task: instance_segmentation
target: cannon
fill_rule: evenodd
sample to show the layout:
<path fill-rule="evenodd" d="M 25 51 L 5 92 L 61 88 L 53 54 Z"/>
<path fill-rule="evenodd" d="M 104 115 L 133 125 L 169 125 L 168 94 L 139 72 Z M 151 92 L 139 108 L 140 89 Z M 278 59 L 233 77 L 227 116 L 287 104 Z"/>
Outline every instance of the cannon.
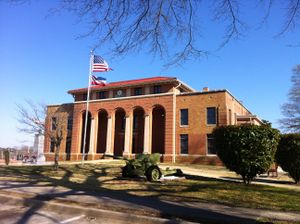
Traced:
<path fill-rule="evenodd" d="M 158 152 L 153 154 L 137 154 L 135 158 L 136 159 L 126 159 L 125 158 L 126 164 L 122 169 L 122 176 L 125 177 L 135 177 L 146 176 L 147 180 L 152 182 L 153 181 L 157 181 L 163 176 L 161 175 L 168 176 L 172 176 L 170 175 L 178 176 L 182 176 L 183 174 L 181 170 L 179 169 L 170 169 L 168 168 L 165 170 L 160 169 L 158 165 L 161 156 Z"/>

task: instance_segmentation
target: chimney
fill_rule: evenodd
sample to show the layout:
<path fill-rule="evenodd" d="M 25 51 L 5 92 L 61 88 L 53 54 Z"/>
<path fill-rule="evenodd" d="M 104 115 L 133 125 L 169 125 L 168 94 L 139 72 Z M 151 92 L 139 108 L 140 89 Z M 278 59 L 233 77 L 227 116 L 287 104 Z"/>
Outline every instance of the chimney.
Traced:
<path fill-rule="evenodd" d="M 209 90 L 209 88 L 207 87 L 203 87 L 203 92 L 208 92 Z"/>

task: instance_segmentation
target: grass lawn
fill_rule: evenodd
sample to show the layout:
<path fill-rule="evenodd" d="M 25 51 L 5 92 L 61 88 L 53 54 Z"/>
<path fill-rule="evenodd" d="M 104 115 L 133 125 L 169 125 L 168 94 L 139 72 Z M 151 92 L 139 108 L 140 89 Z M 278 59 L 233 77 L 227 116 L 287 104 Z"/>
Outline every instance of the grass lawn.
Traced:
<path fill-rule="evenodd" d="M 256 185 L 245 186 L 243 183 L 236 183 L 195 176 L 186 176 L 186 179 L 152 183 L 145 181 L 145 179 L 134 179 L 122 178 L 120 172 L 124 162 L 113 162 L 111 163 L 99 163 L 80 165 L 61 165 L 58 171 L 54 171 L 52 166 L 0 166 L 0 179 L 5 180 L 32 181 L 38 184 L 48 183 L 73 189 L 95 191 L 116 191 L 138 196 L 151 196 L 156 197 L 162 200 L 166 199 L 171 201 L 184 202 L 196 201 L 201 202 L 219 203 L 234 206 L 253 208 L 260 208 L 276 210 L 295 211 L 300 211 L 300 192 L 292 190 L 275 187 Z"/>

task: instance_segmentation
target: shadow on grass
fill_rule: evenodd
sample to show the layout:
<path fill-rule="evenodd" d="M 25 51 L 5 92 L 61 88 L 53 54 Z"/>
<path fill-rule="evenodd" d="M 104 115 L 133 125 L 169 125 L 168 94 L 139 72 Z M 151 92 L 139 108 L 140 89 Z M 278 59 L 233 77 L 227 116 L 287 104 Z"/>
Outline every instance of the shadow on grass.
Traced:
<path fill-rule="evenodd" d="M 218 189 L 223 189 L 227 184 L 230 188 L 234 188 L 244 190 L 251 190 L 255 191 L 258 190 L 263 194 L 268 193 L 270 192 L 275 194 L 284 192 L 289 191 L 289 193 L 293 193 L 294 192 L 299 197 L 300 193 L 295 190 L 291 190 L 284 188 L 268 186 L 269 185 L 258 185 L 254 183 L 256 182 L 271 183 L 276 184 L 280 184 L 291 185 L 294 183 L 287 181 L 278 181 L 255 179 L 251 184 L 247 185 L 243 183 L 241 178 L 227 177 L 220 177 L 221 179 L 216 178 L 199 176 L 189 175 L 185 175 L 187 179 L 194 180 L 202 181 L 211 183 L 211 181 L 215 182 L 216 183 L 222 183 L 222 185 L 218 184 L 207 184 L 209 185 L 201 184 L 201 189 L 202 188 L 208 188 L 217 190 Z M 192 186 L 196 190 L 199 186 L 196 184 Z M 187 189 L 187 191 L 188 191 L 192 189 Z"/>
<path fill-rule="evenodd" d="M 252 181 L 253 183 L 257 182 L 261 183 L 278 184 L 291 185 L 298 186 L 293 183 L 295 182 L 290 181 L 279 180 L 269 179 L 265 179 L 265 177 L 258 177 L 260 178 L 256 178 Z M 241 178 L 229 177 L 223 176 L 225 177 L 219 177 L 222 178 L 238 182 L 242 181 L 242 179 Z"/>
<path fill-rule="evenodd" d="M 14 183 L 1 187 L 0 189 L 29 187 L 34 188 L 38 188 L 38 194 L 31 198 L 25 199 L 24 205 L 31 205 L 18 222 L 19 224 L 28 222 L 32 214 L 37 212 L 42 209 L 47 201 L 64 200 L 68 200 L 80 197 L 79 201 L 88 206 L 89 202 L 85 197 L 90 196 L 95 199 L 89 204 L 93 206 L 96 204 L 102 208 L 116 211 L 125 212 L 129 214 L 139 214 L 139 210 L 143 210 L 147 214 L 152 214 L 164 218 L 180 218 L 184 220 L 209 223 L 246 223 L 257 223 L 252 219 L 235 216 L 209 210 L 205 208 L 193 207 L 182 204 L 161 199 L 161 196 L 167 195 L 173 191 L 168 189 L 169 185 L 163 190 L 159 188 L 164 184 L 156 183 L 149 183 L 145 182 L 143 190 L 139 188 L 123 189 L 109 189 L 103 185 L 116 181 L 118 185 L 129 180 L 121 178 L 119 172 L 110 172 L 107 170 L 116 169 L 116 166 L 98 167 L 95 165 L 86 165 L 84 166 L 79 165 L 71 166 L 61 166 L 58 171 L 65 173 L 58 179 L 45 173 L 54 174 L 51 167 L 35 167 L 18 169 L 17 167 L 0 168 L 0 172 L 5 171 L 7 176 L 14 174 L 24 177 L 35 179 L 26 183 L 22 183 L 18 185 Z M 221 189 L 220 182 L 227 183 L 224 181 L 203 177 L 187 175 L 187 180 L 196 180 L 201 181 L 201 184 L 191 184 L 190 186 L 179 182 L 174 182 L 173 187 L 186 187 L 182 191 L 186 191 L 190 192 L 209 189 L 212 190 Z M 84 182 L 80 183 L 75 182 L 70 178 L 78 173 L 86 176 Z M 149 191 L 157 193 L 156 195 L 147 196 L 142 194 Z M 44 182 L 49 183 L 50 188 L 37 185 Z M 101 181 L 101 177 L 110 177 L 111 179 Z M 29 203 L 34 200 L 39 201 L 33 205 Z M 141 195 L 132 194 L 132 191 L 141 193 Z M 181 199 L 188 199 L 188 197 L 181 197 Z M 176 219 L 171 222 L 176 223 Z M 206 181 L 211 184 L 205 184 Z M 133 180 L 133 183 L 138 180 Z M 216 182 L 211 183 L 212 180 Z"/>

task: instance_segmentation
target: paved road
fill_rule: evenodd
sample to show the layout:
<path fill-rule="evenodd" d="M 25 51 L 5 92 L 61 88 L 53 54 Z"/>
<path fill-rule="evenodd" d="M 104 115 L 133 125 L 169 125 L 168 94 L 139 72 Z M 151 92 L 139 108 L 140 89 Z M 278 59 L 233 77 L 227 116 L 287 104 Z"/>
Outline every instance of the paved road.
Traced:
<path fill-rule="evenodd" d="M 271 211 L 259 209 L 239 208 L 216 204 L 212 204 L 197 202 L 174 202 L 163 200 L 158 200 L 152 197 L 139 197 L 132 195 L 110 191 L 93 193 L 93 192 L 78 191 L 58 186 L 49 186 L 38 185 L 28 182 L 4 181 L 0 181 L 0 204 L 7 206 L 16 206 L 12 209 L 6 209 L 7 213 L 2 211 L 0 214 L 0 223 L 14 223 L 18 224 L 29 223 L 61 223 L 66 220 L 70 223 L 91 223 L 94 216 L 98 223 L 187 223 L 182 220 L 209 223 L 226 223 L 256 223 L 257 218 L 262 217 L 281 220 L 300 221 L 300 214 L 288 212 Z M 73 216 L 79 218 L 79 220 L 70 220 Z M 31 221 L 38 218 L 43 221 Z"/>
<path fill-rule="evenodd" d="M 46 208 L 42 208 L 36 209 L 32 206 L 18 205 L 17 203 L 13 205 L 2 204 L 0 208 L 0 223 L 11 224 L 67 224 L 78 224 L 76 223 L 85 224 L 91 224 L 95 223 L 106 224 L 130 224 L 134 223 L 153 224 L 172 223 L 189 224 L 193 223 L 179 220 L 172 220 L 160 218 L 147 217 L 143 216 L 133 216 L 129 214 L 110 211 L 100 210 L 86 210 L 81 208 L 79 212 L 76 208 L 73 210 L 69 208 L 64 210 L 64 206 L 57 205 L 55 209 Z"/>
<path fill-rule="evenodd" d="M 44 210 L 36 211 L 30 211 L 31 207 L 25 206 L 12 205 L 8 205 L 2 204 L 0 210 L 0 219 L 1 223 L 9 224 L 30 223 L 35 224 L 37 223 L 42 224 L 65 223 L 74 224 L 79 222 L 84 224 L 87 223 L 91 224 L 92 223 L 97 223 L 95 218 L 91 217 L 81 214 L 77 214 L 73 215 L 69 214 L 58 213 L 51 211 L 42 211 Z"/>

